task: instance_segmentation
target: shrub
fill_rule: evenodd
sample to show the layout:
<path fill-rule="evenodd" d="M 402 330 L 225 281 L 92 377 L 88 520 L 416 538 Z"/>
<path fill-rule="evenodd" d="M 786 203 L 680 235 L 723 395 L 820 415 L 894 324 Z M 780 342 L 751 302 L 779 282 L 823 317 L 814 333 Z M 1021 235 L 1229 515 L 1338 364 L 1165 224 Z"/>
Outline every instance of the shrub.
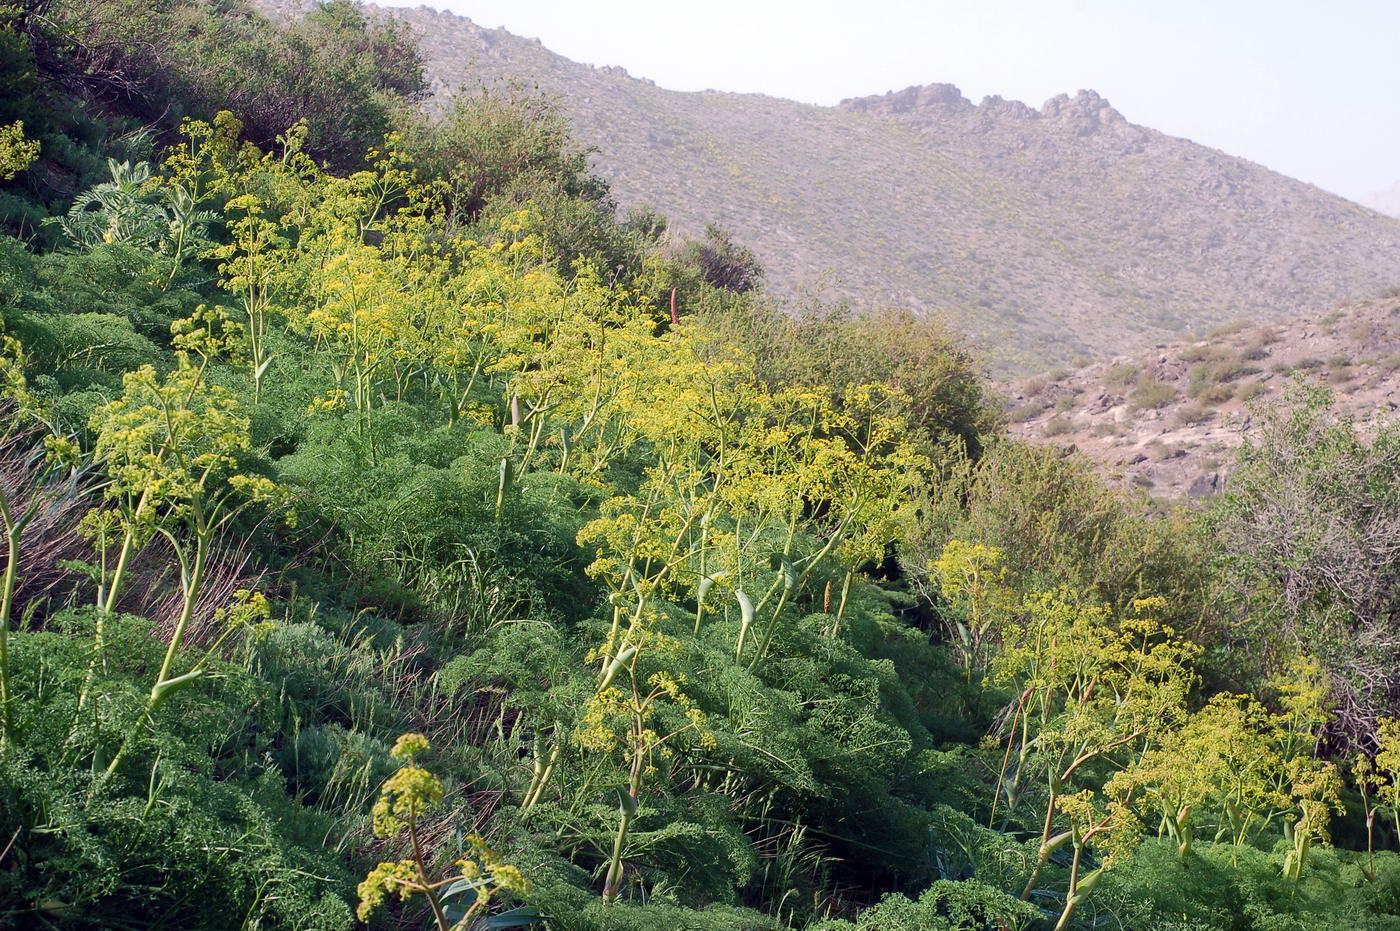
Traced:
<path fill-rule="evenodd" d="M 1032 400 L 1012 407 L 1006 416 L 1011 423 L 1023 423 L 1039 416 L 1047 410 L 1048 406 L 1042 401 Z"/>
<path fill-rule="evenodd" d="M 1140 375 L 1140 371 L 1137 365 L 1130 363 L 1117 363 L 1110 367 L 1105 375 L 1105 383 L 1111 387 L 1124 389 L 1136 384 Z"/>
<path fill-rule="evenodd" d="M 381 143 L 401 102 L 419 99 L 426 89 L 422 61 L 409 31 L 389 18 L 371 17 L 350 0 L 335 0 L 312 7 L 305 16 L 284 25 L 275 25 L 241 2 L 211 5 L 182 0 L 152 6 L 120 0 L 97 0 L 91 3 L 65 3 L 66 25 L 82 53 L 79 57 L 86 81 L 141 108 L 143 117 L 173 129 L 183 117 L 209 119 L 221 108 L 237 112 L 253 142 L 266 146 L 300 119 L 308 120 L 310 152 L 340 169 L 360 166 L 368 149 Z"/>
<path fill-rule="evenodd" d="M 1139 380 L 1138 384 L 1129 396 L 1132 406 L 1136 409 L 1156 409 L 1165 406 L 1177 397 L 1177 389 L 1169 383 L 1154 377 L 1148 377 Z"/>
<path fill-rule="evenodd" d="M 957 882 L 941 880 L 924 891 L 916 901 L 899 894 L 887 896 L 876 906 L 865 911 L 854 923 L 843 921 L 819 923 L 811 931 L 965 931 L 969 929 L 994 927 L 1008 931 L 1021 931 L 1030 927 L 1041 913 L 1036 907 L 973 879 Z"/>
<path fill-rule="evenodd" d="M 1247 363 L 1239 356 L 1232 353 L 1225 353 L 1201 362 L 1192 369 L 1189 377 L 1187 391 L 1188 397 L 1199 398 L 1212 389 L 1225 385 L 1247 375 L 1254 374 L 1260 370 L 1256 367 Z"/>
<path fill-rule="evenodd" d="M 1250 361 L 1259 361 L 1266 358 L 1271 354 L 1268 348 L 1269 342 L 1261 337 L 1251 342 L 1242 348 L 1240 352 L 1241 358 Z"/>
<path fill-rule="evenodd" d="M 1249 402 L 1260 396 L 1267 391 L 1267 386 L 1263 381 L 1253 380 L 1245 383 L 1239 386 L 1235 393 L 1236 398 L 1242 402 Z"/>
<path fill-rule="evenodd" d="M 1215 412 L 1207 405 L 1199 402 L 1181 405 L 1174 411 L 1170 423 L 1176 428 L 1195 426 L 1209 421 L 1215 416 Z"/>

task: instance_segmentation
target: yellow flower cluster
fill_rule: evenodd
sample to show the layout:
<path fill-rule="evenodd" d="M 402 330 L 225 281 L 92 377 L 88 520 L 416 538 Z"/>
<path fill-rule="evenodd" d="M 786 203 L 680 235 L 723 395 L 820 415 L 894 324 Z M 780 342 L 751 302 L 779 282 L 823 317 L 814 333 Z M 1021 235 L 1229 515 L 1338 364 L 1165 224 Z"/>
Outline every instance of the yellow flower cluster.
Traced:
<path fill-rule="evenodd" d="M 382 862 L 373 868 L 357 888 L 359 899 L 356 914 L 361 921 L 367 922 L 375 910 L 381 906 L 390 894 L 397 894 L 404 902 L 420 889 L 417 864 L 412 860 L 402 860 L 395 862 Z"/>
<path fill-rule="evenodd" d="M 442 782 L 426 770 L 413 765 L 406 765 L 394 773 L 385 783 L 371 813 L 374 832 L 377 837 L 387 838 L 395 836 L 405 829 L 409 823 L 443 800 L 444 790 Z"/>

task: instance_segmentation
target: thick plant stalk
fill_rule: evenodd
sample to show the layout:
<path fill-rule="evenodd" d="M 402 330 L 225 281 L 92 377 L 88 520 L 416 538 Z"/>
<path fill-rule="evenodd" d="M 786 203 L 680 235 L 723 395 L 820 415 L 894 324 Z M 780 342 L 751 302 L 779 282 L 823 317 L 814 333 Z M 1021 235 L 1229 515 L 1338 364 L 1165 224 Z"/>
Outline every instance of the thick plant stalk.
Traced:
<path fill-rule="evenodd" d="M 7 543 L 7 560 L 0 595 L 0 746 L 7 745 L 12 738 L 11 701 L 10 685 L 9 640 L 14 597 L 20 557 L 20 537 L 23 527 L 22 522 L 15 521 L 6 495 L 0 491 L 0 517 L 4 521 Z"/>
<path fill-rule="evenodd" d="M 181 688 L 203 675 L 202 665 L 180 676 L 171 678 L 170 674 L 194 610 L 202 584 L 207 557 L 207 532 L 196 535 L 195 551 L 189 566 L 182 571 L 184 594 L 182 609 L 144 709 L 124 738 L 121 745 L 106 769 L 105 776 L 111 776 L 119 767 L 141 727 L 150 720 L 161 704 Z"/>
<path fill-rule="evenodd" d="M 1084 843 L 1076 844 L 1071 870 L 1070 884 L 1064 908 L 1053 931 L 1065 931 L 1070 925 L 1070 921 L 1075 910 L 1089 895 L 1102 877 L 1105 868 L 1101 866 L 1080 878 L 1079 874 Z"/>
<path fill-rule="evenodd" d="M 85 707 L 98 666 L 105 659 L 106 627 L 108 621 L 113 615 L 125 581 L 131 559 L 135 552 L 136 528 L 143 517 L 149 497 L 149 489 L 143 491 L 133 515 L 131 524 L 124 532 L 116 566 L 111 577 L 107 582 L 105 592 L 99 586 L 99 599 L 94 638 L 94 652 L 87 669 L 76 707 L 81 710 Z"/>
<path fill-rule="evenodd" d="M 741 613 L 741 624 L 737 640 L 735 655 L 736 664 L 741 660 L 744 649 L 747 634 L 753 623 L 755 609 L 748 595 L 741 589 L 735 589 L 735 597 L 739 604 Z"/>
<path fill-rule="evenodd" d="M 207 538 L 202 534 L 197 537 L 194 555 L 185 586 L 185 594 L 181 612 L 164 656 L 161 668 L 151 694 L 151 711 L 162 700 L 165 694 L 158 691 L 162 685 L 169 681 L 169 676 L 176 655 L 181 645 L 187 628 L 193 614 L 203 581 L 203 577 L 207 559 Z"/>
<path fill-rule="evenodd" d="M 1374 825 L 1376 812 L 1374 808 L 1369 808 L 1366 814 L 1367 846 L 1368 865 L 1366 871 L 1367 881 L 1375 882 L 1374 838 Z"/>
<path fill-rule="evenodd" d="M 854 574 L 854 569 L 848 569 L 844 578 L 837 610 L 831 632 L 832 640 L 838 637 L 841 625 L 847 605 Z"/>
<path fill-rule="evenodd" d="M 697 603 L 693 634 L 698 636 L 701 630 L 705 609 L 705 604 L 709 593 L 718 580 L 725 577 L 727 573 L 722 572 L 704 576 L 697 585 Z M 702 562 L 701 572 L 703 572 L 704 567 Z"/>
<path fill-rule="evenodd" d="M 631 823 L 638 811 L 638 797 L 643 769 L 643 754 L 635 751 L 627 791 L 619 791 L 619 825 L 615 837 L 604 885 L 603 896 L 604 902 L 610 904 L 615 900 L 619 890 L 622 872 L 622 856 Z M 634 739 L 639 739 L 641 727 L 634 722 L 633 731 Z"/>
<path fill-rule="evenodd" d="M 602 897 L 605 903 L 610 904 L 615 901 L 619 890 L 622 868 L 622 854 L 636 805 L 635 797 L 629 793 L 626 800 L 620 804 L 620 818 L 612 849 Z"/>
<path fill-rule="evenodd" d="M 424 865 L 424 856 L 420 840 L 417 833 L 417 810 L 411 812 L 408 821 L 408 826 L 412 848 L 414 853 L 414 863 L 419 876 L 419 883 L 429 902 L 439 931 L 451 931 L 451 926 Z"/>
<path fill-rule="evenodd" d="M 494 520 L 499 524 L 502 519 L 506 500 L 512 484 L 513 474 L 512 459 L 508 456 L 502 458 L 500 463 L 497 494 L 494 509 Z"/>
<path fill-rule="evenodd" d="M 552 749 L 547 761 L 541 765 L 541 761 L 537 758 L 535 771 L 522 804 L 522 811 L 529 811 L 538 803 L 553 773 L 554 768 L 560 755 L 560 745 L 556 743 Z"/>
<path fill-rule="evenodd" d="M 1046 811 L 1043 823 L 1041 842 L 1038 848 L 1036 862 L 1020 896 L 1023 901 L 1028 900 L 1036 885 L 1045 865 L 1056 850 L 1073 837 L 1073 832 L 1067 831 L 1052 836 L 1054 818 L 1057 806 L 1060 784 L 1058 780 L 1052 778 L 1049 797 L 1046 804 Z"/>

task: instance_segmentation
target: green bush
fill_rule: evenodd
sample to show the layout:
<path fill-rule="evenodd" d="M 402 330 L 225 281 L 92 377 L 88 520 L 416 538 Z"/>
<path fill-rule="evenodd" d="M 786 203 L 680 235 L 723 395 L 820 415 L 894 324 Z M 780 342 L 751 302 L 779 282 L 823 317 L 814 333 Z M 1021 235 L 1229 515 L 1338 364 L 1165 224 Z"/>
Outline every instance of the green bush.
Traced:
<path fill-rule="evenodd" d="M 1177 397 L 1177 389 L 1170 384 L 1157 378 L 1146 377 L 1139 380 L 1136 386 L 1129 396 L 1132 406 L 1138 409 L 1155 409 L 1165 406 Z"/>

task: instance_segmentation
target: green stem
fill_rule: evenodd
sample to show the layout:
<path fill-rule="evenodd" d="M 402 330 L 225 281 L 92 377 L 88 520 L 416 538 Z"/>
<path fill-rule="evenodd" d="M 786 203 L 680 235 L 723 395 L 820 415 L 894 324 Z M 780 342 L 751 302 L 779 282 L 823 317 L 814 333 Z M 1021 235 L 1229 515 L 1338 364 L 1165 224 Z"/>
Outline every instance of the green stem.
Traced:
<path fill-rule="evenodd" d="M 1020 896 L 1023 901 L 1028 900 L 1036 885 L 1045 865 L 1056 850 L 1073 837 L 1072 833 L 1067 831 L 1052 837 L 1053 821 L 1058 797 L 1057 790 L 1052 789 L 1047 805 L 1042 834 L 1042 840 L 1038 850 L 1037 861 Z"/>
<path fill-rule="evenodd" d="M 615 901 L 620 883 L 622 852 L 630 825 L 631 817 L 624 809 L 621 813 L 618 829 L 615 835 L 609 866 L 604 885 L 603 896 L 604 902 L 610 904 Z"/>
<path fill-rule="evenodd" d="M 848 569 L 843 580 L 840 599 L 831 634 L 832 640 L 837 638 L 847 605 L 854 574 L 854 569 Z"/>
<path fill-rule="evenodd" d="M 538 803 L 553 773 L 554 768 L 560 755 L 560 745 L 556 743 L 541 770 L 537 772 L 522 807 L 522 811 L 529 811 Z"/>
<path fill-rule="evenodd" d="M 6 496 L 0 491 L 0 518 L 3 518 L 7 541 L 7 562 L 0 592 L 0 748 L 9 743 L 12 738 L 9 649 L 9 635 L 19 561 L 21 525 L 14 521 Z"/>
<path fill-rule="evenodd" d="M 163 658 L 162 664 L 154 682 L 145 707 L 125 736 L 117 752 L 106 769 L 104 778 L 112 775 L 124 759 L 141 727 L 151 720 L 158 709 L 173 692 L 173 687 L 197 677 L 200 672 L 200 666 L 175 680 L 170 675 L 173 665 L 194 610 L 202 584 L 207 554 L 207 532 L 197 532 L 194 556 L 188 572 L 181 571 L 184 594 L 182 609 Z"/>
<path fill-rule="evenodd" d="M 414 863 L 419 876 L 420 885 L 431 906 L 436 924 L 440 931 L 451 931 L 451 926 L 444 911 L 424 866 L 424 856 L 416 828 L 417 812 L 412 812 L 408 820 L 409 833 L 414 855 Z"/>
<path fill-rule="evenodd" d="M 1084 845 L 1077 842 L 1074 847 L 1074 852 L 1065 904 L 1054 931 L 1063 931 L 1067 926 L 1077 904 L 1078 894 L 1078 883 Z"/>
<path fill-rule="evenodd" d="M 195 551 L 191 571 L 186 581 L 182 610 L 167 648 L 152 694 L 154 699 L 158 686 L 167 681 L 177 653 L 181 645 L 188 625 L 192 617 L 202 585 L 207 553 L 207 539 L 202 533 L 196 536 Z"/>

